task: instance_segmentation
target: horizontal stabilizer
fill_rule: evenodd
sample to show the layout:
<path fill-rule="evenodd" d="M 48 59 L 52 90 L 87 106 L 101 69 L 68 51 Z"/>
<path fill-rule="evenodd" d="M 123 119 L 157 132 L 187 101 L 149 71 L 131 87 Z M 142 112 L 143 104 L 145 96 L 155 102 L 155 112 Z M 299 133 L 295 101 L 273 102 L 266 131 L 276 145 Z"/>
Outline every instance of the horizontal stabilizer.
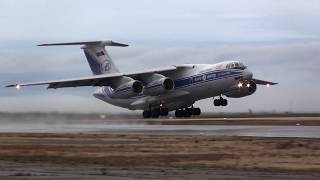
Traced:
<path fill-rule="evenodd" d="M 89 45 L 96 46 L 112 46 L 125 47 L 129 46 L 127 44 L 117 43 L 119 42 L 114 42 L 110 40 L 106 41 L 92 41 L 78 42 L 62 43 L 57 43 L 43 44 L 37 45 L 40 46 L 51 46 L 68 45 L 86 45 L 91 46 Z"/>

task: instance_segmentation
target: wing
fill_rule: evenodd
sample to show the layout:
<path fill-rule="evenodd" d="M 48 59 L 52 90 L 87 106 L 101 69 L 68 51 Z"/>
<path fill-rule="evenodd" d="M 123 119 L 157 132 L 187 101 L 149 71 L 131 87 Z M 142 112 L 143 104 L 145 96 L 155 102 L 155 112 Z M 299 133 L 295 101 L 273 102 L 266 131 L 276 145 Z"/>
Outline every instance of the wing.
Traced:
<path fill-rule="evenodd" d="M 19 88 L 25 86 L 46 85 L 48 85 L 48 89 L 51 88 L 55 88 L 53 89 L 60 88 L 72 87 L 87 86 L 111 86 L 118 80 L 122 77 L 130 77 L 134 79 L 144 79 L 144 77 L 148 76 L 151 74 L 156 73 L 163 74 L 167 74 L 173 71 L 176 71 L 179 67 L 174 66 L 170 66 L 170 67 L 139 72 L 125 74 L 119 73 L 108 74 L 102 75 L 97 75 L 93 76 L 85 77 L 70 79 L 57 80 L 49 81 L 36 82 L 26 83 L 16 83 L 7 85 L 4 87 L 14 87 Z"/>
<path fill-rule="evenodd" d="M 256 84 L 261 85 L 275 85 L 279 83 L 275 83 L 273 82 L 267 81 L 256 79 L 252 79 Z"/>
<path fill-rule="evenodd" d="M 87 77 L 83 77 L 70 79 L 54 80 L 50 81 L 45 81 L 26 83 L 18 83 L 6 85 L 5 87 L 15 87 L 19 88 L 25 86 L 45 85 L 48 85 L 48 89 L 51 88 L 55 88 L 53 89 L 60 88 L 70 87 L 89 86 L 106 86 L 110 85 L 111 81 L 111 79 L 114 79 L 123 75 L 121 74 L 115 73 L 117 74 L 100 75 Z"/>

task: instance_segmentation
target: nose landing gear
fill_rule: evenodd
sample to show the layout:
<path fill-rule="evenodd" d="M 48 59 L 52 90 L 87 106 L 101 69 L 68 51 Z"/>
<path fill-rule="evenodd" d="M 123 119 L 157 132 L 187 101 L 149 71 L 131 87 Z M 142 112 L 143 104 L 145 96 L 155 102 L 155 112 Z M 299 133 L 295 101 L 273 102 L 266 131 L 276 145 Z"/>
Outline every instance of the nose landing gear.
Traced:
<path fill-rule="evenodd" d="M 214 99 L 214 106 L 227 106 L 228 102 L 227 99 L 223 99 L 220 95 L 220 98 L 218 99 Z"/>

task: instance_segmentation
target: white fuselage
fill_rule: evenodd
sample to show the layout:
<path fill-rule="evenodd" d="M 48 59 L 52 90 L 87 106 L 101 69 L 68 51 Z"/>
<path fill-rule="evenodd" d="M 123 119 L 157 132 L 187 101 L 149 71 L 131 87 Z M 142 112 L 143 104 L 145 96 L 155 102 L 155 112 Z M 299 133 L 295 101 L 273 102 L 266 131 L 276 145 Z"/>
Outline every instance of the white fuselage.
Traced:
<path fill-rule="evenodd" d="M 166 94 L 154 96 L 147 96 L 142 93 L 132 97 L 124 99 L 112 98 L 109 95 L 112 90 L 110 87 L 101 87 L 96 90 L 94 94 L 95 97 L 113 105 L 133 110 L 139 109 L 144 110 L 154 107 L 164 106 L 170 110 L 174 110 L 191 106 L 195 101 L 221 95 L 228 92 L 232 87 L 236 86 L 240 79 L 252 79 L 252 73 L 247 69 L 227 69 L 226 66 L 230 61 L 220 63 L 214 64 L 194 64 L 182 65 L 186 68 L 184 70 L 171 73 L 171 74 L 167 76 L 174 80 L 175 88 Z"/>

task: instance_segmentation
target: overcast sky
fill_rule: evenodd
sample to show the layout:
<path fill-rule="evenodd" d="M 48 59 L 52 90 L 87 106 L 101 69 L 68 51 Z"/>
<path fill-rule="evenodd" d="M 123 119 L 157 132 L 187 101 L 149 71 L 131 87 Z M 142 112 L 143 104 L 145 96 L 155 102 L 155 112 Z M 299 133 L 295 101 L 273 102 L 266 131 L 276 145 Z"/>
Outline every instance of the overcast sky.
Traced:
<path fill-rule="evenodd" d="M 301 1 L 287 0 L 254 0 L 194 1 L 138 0 L 134 1 L 117 0 L 113 1 L 101 0 L 82 1 L 78 0 L 57 0 L 53 1 L 39 0 L 20 1 L 16 0 L 0 0 L 0 83 L 5 84 L 14 82 L 46 80 L 92 75 L 84 56 L 79 47 L 53 47 L 47 48 L 34 46 L 40 43 L 109 39 L 130 44 L 128 48 L 108 48 L 110 54 L 121 71 L 132 71 L 183 63 L 215 63 L 226 60 L 240 60 L 249 66 L 256 78 L 280 82 L 277 86 L 271 88 L 259 87 L 254 95 L 240 99 L 229 99 L 229 107 L 217 108 L 212 106 L 212 99 L 203 100 L 196 104 L 206 111 L 215 112 L 245 112 L 249 109 L 256 111 L 298 111 L 319 112 L 320 102 L 319 91 L 320 62 L 320 1 L 316 0 Z M 12 89 L 0 89 L 0 111 L 39 111 L 96 112 L 130 112 L 102 102 L 92 96 L 93 87 L 52 90 L 46 90 L 46 87 L 32 87 L 16 91 Z"/>

